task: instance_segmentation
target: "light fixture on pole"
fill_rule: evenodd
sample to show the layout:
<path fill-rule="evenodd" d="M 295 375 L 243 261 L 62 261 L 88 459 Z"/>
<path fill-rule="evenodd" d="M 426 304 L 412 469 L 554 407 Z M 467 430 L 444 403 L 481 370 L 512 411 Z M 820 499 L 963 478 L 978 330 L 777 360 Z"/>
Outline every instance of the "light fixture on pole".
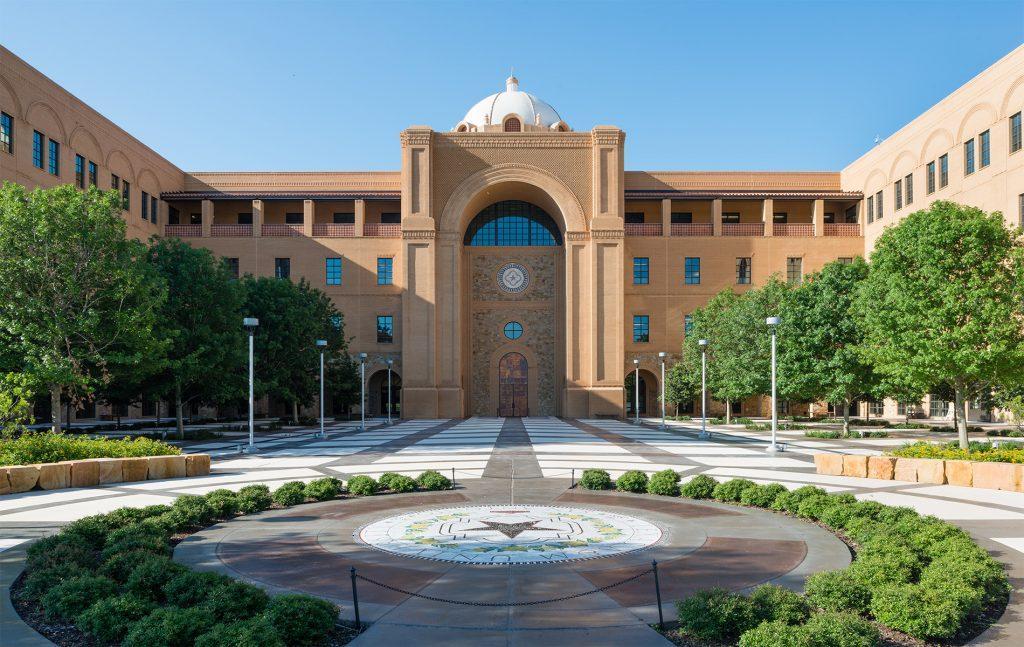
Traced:
<path fill-rule="evenodd" d="M 708 339 L 700 339 L 698 343 L 701 349 L 702 368 L 701 372 L 702 386 L 701 413 L 701 431 L 698 438 L 706 439 L 711 435 L 707 432 L 706 425 L 706 408 L 707 404 L 706 393 L 706 351 L 708 343 Z"/>
<path fill-rule="evenodd" d="M 388 373 L 387 377 L 388 383 L 388 391 L 387 414 L 387 424 L 392 425 L 392 367 L 394 362 L 393 358 L 387 358 Z"/>
<path fill-rule="evenodd" d="M 776 354 L 776 329 L 781 320 L 778 316 L 773 316 L 766 319 L 766 323 L 769 327 L 771 332 L 771 412 L 772 416 L 771 427 L 771 441 L 766 450 L 769 453 L 774 453 L 784 450 L 777 442 L 777 387 Z"/>
<path fill-rule="evenodd" d="M 661 423 L 660 428 L 664 430 L 666 427 L 665 380 L 665 361 L 667 354 L 666 352 L 659 352 L 659 356 L 661 364 Z"/>
<path fill-rule="evenodd" d="M 319 438 L 325 438 L 324 419 L 324 352 L 327 345 L 327 340 L 318 339 L 316 345 L 320 351 L 320 390 L 319 413 L 320 421 Z"/>
<path fill-rule="evenodd" d="M 635 408 L 635 424 L 640 425 L 639 395 L 639 359 L 635 357 L 633 361 L 635 369 L 634 381 L 635 391 L 634 410 Z"/>
<path fill-rule="evenodd" d="M 363 352 L 359 354 L 360 364 L 361 388 L 360 410 L 361 418 L 360 431 L 365 431 L 365 364 L 367 357 L 367 353 Z"/>
<path fill-rule="evenodd" d="M 247 317 L 243 319 L 243 325 L 247 330 L 249 338 L 248 348 L 249 366 L 249 416 L 248 420 L 249 436 L 249 442 L 246 452 L 251 453 L 258 451 L 254 441 L 254 334 L 259 324 L 258 319 L 253 317 Z"/>

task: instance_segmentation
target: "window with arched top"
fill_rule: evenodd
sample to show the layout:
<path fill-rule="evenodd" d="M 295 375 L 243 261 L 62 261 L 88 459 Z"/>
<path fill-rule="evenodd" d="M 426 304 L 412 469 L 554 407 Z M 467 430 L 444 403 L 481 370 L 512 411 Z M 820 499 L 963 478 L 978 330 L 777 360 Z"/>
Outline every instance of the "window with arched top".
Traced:
<path fill-rule="evenodd" d="M 507 119 L 504 123 L 504 132 L 522 132 L 522 125 L 519 119 L 515 117 L 512 117 Z"/>
<path fill-rule="evenodd" d="M 462 124 L 457 127 L 456 131 L 459 132 L 467 132 L 468 128 L 465 124 Z"/>

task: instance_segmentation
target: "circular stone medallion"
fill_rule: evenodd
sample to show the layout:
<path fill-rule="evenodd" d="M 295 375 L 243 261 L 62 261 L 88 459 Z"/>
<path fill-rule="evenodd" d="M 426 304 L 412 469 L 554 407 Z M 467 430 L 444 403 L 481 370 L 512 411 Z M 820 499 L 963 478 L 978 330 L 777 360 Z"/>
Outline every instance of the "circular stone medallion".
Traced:
<path fill-rule="evenodd" d="M 383 551 L 403 556 L 469 564 L 530 564 L 601 558 L 639 550 L 653 545 L 661 539 L 662 531 L 651 523 L 616 513 L 565 507 L 528 505 L 524 506 L 499 505 L 495 506 L 467 506 L 420 511 L 381 519 L 365 526 L 354 534 L 359 541 Z"/>
<path fill-rule="evenodd" d="M 521 292 L 528 287 L 530 280 L 527 269 L 522 265 L 518 263 L 507 263 L 500 268 L 497 274 L 498 283 L 500 288 L 505 291 L 511 293 L 516 293 Z"/>

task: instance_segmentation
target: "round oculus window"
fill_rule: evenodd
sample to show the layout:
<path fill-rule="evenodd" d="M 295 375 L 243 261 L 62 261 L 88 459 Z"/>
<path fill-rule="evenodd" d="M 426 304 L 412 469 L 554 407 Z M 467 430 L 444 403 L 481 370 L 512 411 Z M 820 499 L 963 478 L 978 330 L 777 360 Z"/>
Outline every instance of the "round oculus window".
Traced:
<path fill-rule="evenodd" d="M 521 337 L 523 333 L 523 326 L 518 322 L 513 321 L 505 324 L 503 333 L 505 337 L 510 340 L 515 340 Z"/>
<path fill-rule="evenodd" d="M 527 269 L 522 265 L 518 263 L 507 263 L 500 268 L 497 274 L 497 278 L 499 286 L 503 291 L 510 293 L 518 293 L 523 291 L 528 287 L 530 279 Z"/>

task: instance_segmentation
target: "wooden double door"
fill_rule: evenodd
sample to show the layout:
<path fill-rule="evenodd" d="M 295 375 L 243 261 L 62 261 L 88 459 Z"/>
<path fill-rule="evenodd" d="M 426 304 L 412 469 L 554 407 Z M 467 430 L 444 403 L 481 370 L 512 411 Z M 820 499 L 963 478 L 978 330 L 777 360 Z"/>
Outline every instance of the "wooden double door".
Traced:
<path fill-rule="evenodd" d="M 528 364 L 526 359 L 522 354 L 513 352 L 505 355 L 499 360 L 498 369 L 498 416 L 507 417 L 523 417 L 529 415 L 528 387 Z"/>

